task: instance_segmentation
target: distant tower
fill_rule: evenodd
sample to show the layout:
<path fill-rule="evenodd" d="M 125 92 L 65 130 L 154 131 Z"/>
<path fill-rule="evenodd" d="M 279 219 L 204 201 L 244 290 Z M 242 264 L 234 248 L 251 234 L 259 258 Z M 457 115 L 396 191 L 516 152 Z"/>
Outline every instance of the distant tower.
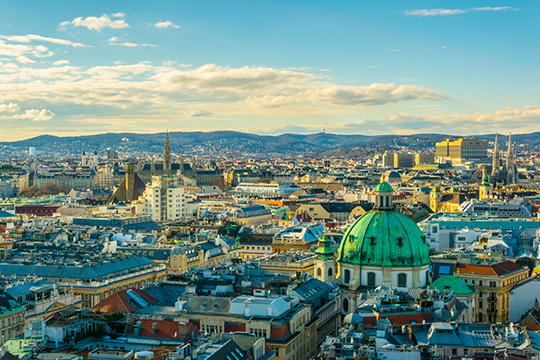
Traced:
<path fill-rule="evenodd" d="M 511 132 L 509 135 L 508 146 L 506 162 L 507 178 L 507 180 L 506 184 L 509 185 L 516 184 L 516 174 L 514 160 L 514 156 L 512 144 L 511 139 Z"/>
<path fill-rule="evenodd" d="M 130 201 L 135 200 L 134 196 L 135 190 L 134 192 L 135 186 L 135 168 L 134 164 L 126 164 L 125 189 L 126 187 L 126 201 Z"/>
<path fill-rule="evenodd" d="M 99 162 L 98 159 L 97 147 L 95 147 L 93 158 L 93 166 L 97 167 Z"/>
<path fill-rule="evenodd" d="M 85 153 L 85 147 L 83 146 L 82 154 L 81 159 L 81 166 L 87 166 L 87 157 Z"/>
<path fill-rule="evenodd" d="M 434 187 L 430 193 L 430 207 L 433 212 L 439 212 L 441 193 L 440 189 L 438 187 Z"/>
<path fill-rule="evenodd" d="M 492 193 L 492 187 L 489 181 L 488 175 L 486 174 L 484 169 L 483 181 L 479 187 L 479 199 L 482 200 L 490 198 Z"/>
<path fill-rule="evenodd" d="M 500 154 L 498 146 L 498 135 L 496 132 L 493 154 L 493 159 L 491 176 L 495 179 L 499 178 L 500 174 Z"/>
<path fill-rule="evenodd" d="M 170 176 L 171 176 L 171 151 L 168 131 L 167 130 L 164 148 L 163 163 L 163 169 L 164 173 Z"/>
<path fill-rule="evenodd" d="M 179 172 L 181 174 L 183 174 L 184 170 L 184 162 L 182 154 L 180 157 Z"/>

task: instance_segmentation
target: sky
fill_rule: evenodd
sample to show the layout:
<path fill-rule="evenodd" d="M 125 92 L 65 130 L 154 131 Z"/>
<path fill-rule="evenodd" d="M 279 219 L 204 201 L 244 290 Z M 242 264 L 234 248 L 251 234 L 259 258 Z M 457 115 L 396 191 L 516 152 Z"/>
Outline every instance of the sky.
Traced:
<path fill-rule="evenodd" d="M 457 135 L 540 131 L 540 1 L 528 1 L 292 1 L 22 1 L 0 3 L 0 140 L 7 141 L 47 134 L 62 136 L 115 132 L 138 132 L 231 130 L 267 134 L 327 132 L 341 134 L 390 134 L 441 133 Z"/>

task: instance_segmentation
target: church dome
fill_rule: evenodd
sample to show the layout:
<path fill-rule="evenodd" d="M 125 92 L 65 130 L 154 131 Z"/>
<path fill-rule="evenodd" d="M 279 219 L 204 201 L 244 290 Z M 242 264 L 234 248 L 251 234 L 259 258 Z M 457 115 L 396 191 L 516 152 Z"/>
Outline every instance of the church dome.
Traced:
<path fill-rule="evenodd" d="M 378 184 L 375 189 L 374 192 L 393 192 L 393 188 L 392 187 L 389 183 L 385 182 L 382 182 Z"/>
<path fill-rule="evenodd" d="M 343 237 L 338 250 L 338 261 L 349 264 L 383 267 L 415 267 L 427 265 L 430 263 L 428 246 L 422 232 L 416 224 L 404 214 L 393 210 L 389 211 L 371 210 L 358 219 L 346 232 Z"/>

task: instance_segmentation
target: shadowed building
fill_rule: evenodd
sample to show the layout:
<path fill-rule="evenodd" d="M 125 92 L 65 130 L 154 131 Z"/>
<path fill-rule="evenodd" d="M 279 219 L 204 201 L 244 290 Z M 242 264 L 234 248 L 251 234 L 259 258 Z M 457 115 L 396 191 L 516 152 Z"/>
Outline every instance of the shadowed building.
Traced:
<path fill-rule="evenodd" d="M 126 169 L 125 178 L 119 186 L 114 192 L 109 202 L 113 203 L 122 202 L 126 202 L 136 200 L 143 194 L 146 187 L 143 182 L 135 172 L 135 168 L 134 164 L 126 164 Z"/>

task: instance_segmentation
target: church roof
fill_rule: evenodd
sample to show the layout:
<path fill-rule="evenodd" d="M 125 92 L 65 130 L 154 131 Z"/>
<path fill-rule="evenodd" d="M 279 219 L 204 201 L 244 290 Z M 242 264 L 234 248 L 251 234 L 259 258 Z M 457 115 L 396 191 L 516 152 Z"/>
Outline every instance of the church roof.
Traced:
<path fill-rule="evenodd" d="M 360 265 L 388 267 L 399 267 L 422 266 L 430 263 L 428 246 L 420 229 L 408 216 L 396 211 L 387 211 L 371 210 L 360 217 L 345 233 L 338 249 L 338 262 Z"/>

